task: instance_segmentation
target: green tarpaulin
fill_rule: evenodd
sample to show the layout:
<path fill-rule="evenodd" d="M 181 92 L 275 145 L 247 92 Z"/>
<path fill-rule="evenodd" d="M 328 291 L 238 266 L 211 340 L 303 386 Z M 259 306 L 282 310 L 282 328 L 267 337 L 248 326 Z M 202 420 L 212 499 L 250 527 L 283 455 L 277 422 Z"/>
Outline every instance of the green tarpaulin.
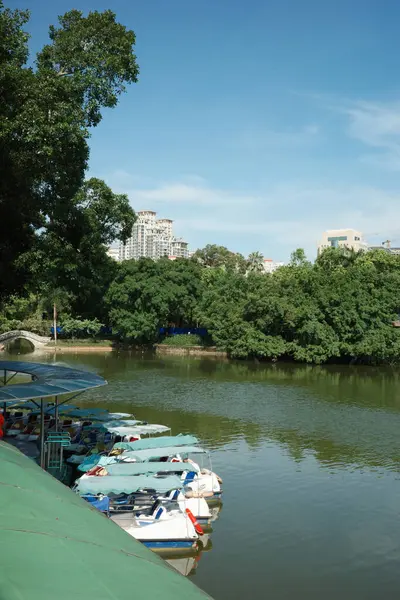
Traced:
<path fill-rule="evenodd" d="M 194 600 L 208 597 L 189 581 L 170 568 L 167 564 L 62 484 L 38 467 L 34 462 L 6 443 L 0 441 L 0 599 L 5 600 L 125 600 L 131 599 Z"/>

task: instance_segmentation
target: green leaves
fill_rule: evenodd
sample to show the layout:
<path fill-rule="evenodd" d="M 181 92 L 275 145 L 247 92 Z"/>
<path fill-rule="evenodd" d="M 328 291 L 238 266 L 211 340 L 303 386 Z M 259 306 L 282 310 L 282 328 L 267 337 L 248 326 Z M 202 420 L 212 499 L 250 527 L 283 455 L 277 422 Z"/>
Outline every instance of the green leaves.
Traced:
<path fill-rule="evenodd" d="M 86 18 L 81 11 L 72 10 L 59 18 L 60 28 L 50 27 L 51 44 L 45 46 L 37 58 L 38 72 L 68 79 L 72 82 L 71 88 L 83 111 L 87 127 L 98 125 L 101 119 L 101 107 L 113 108 L 116 104 L 118 97 L 125 89 L 125 83 L 132 83 L 137 81 L 139 71 L 133 49 L 135 42 L 134 33 L 115 21 L 115 14 L 109 10 L 102 12 L 90 12 Z"/>
<path fill-rule="evenodd" d="M 94 337 L 99 334 L 103 325 L 96 319 L 79 319 L 67 316 L 62 319 L 61 323 L 62 329 L 62 335 L 67 338 L 86 337 Z"/>
<path fill-rule="evenodd" d="M 37 56 L 36 68 L 27 67 L 27 34 L 22 30 L 28 19 L 28 13 L 24 11 L 9 11 L 0 0 L 0 161 L 2 168 L 0 185 L 0 297 L 22 289 L 30 277 L 26 265 L 30 262 L 26 255 L 32 252 L 40 256 L 41 237 L 47 233 L 59 236 L 76 248 L 78 243 L 72 234 L 73 224 L 77 225 L 76 237 L 79 241 L 91 229 L 92 240 L 97 229 L 98 243 L 108 243 L 112 239 L 126 239 L 134 217 L 125 196 L 114 195 L 98 180 L 84 181 L 89 158 L 89 128 L 101 122 L 103 108 L 114 107 L 126 85 L 137 81 L 138 69 L 134 52 L 135 34 L 116 21 L 115 16 L 111 11 L 89 13 L 86 18 L 80 11 L 74 10 L 59 18 L 59 27 L 50 27 L 50 41 Z M 79 196 L 86 200 L 89 195 L 93 201 L 86 212 L 83 221 Z M 108 200 L 112 205 L 107 212 L 105 204 Z"/>
<path fill-rule="evenodd" d="M 198 312 L 200 322 L 207 327 L 217 345 L 229 352 L 231 356 L 241 358 L 282 358 L 317 364 L 340 360 L 373 363 L 398 361 L 400 357 L 400 335 L 391 325 L 400 312 L 400 258 L 381 251 L 365 253 L 344 252 L 336 249 L 322 253 L 314 265 L 305 260 L 303 251 L 294 252 L 289 266 L 281 268 L 271 276 L 250 275 L 244 277 L 238 273 L 214 271 L 213 275 L 206 278 L 206 286 L 199 304 Z"/>
<path fill-rule="evenodd" d="M 128 341 L 144 344 L 155 342 L 158 336 L 158 329 L 171 323 L 177 326 L 184 325 L 192 325 L 195 317 L 195 309 L 200 296 L 202 287 L 200 267 L 193 261 L 182 259 L 171 261 L 167 259 L 162 259 L 156 262 L 150 259 L 142 259 L 138 261 L 127 261 L 120 265 L 118 275 L 111 285 L 106 297 L 109 309 L 110 321 L 114 329 L 118 331 L 120 336 Z"/>

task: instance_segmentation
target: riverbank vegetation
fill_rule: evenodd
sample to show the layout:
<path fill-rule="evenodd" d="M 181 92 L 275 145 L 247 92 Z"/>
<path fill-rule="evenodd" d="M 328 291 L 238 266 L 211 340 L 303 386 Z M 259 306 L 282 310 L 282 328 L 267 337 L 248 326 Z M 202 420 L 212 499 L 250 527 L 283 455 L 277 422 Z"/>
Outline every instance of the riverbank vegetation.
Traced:
<path fill-rule="evenodd" d="M 85 177 L 89 163 L 89 139 L 91 128 L 100 125 L 103 109 L 115 107 L 126 84 L 134 83 L 138 76 L 133 33 L 117 22 L 112 11 L 93 12 L 86 16 L 74 9 L 59 19 L 58 27 L 50 27 L 50 42 L 38 53 L 34 67 L 28 65 L 27 34 L 23 31 L 29 15 L 26 11 L 8 11 L 0 0 L 0 27 L 4 34 L 0 39 L 0 158 L 3 168 L 0 183 L 0 331 L 25 329 L 49 335 L 55 304 L 65 338 L 98 338 L 112 328 L 114 340 L 124 345 L 200 344 L 196 336 L 168 338 L 159 329 L 171 326 L 208 329 L 208 337 L 200 343 L 214 346 L 238 359 L 287 360 L 319 364 L 330 362 L 397 363 L 400 357 L 400 331 L 392 326 L 399 317 L 400 257 L 378 250 L 361 254 L 341 249 L 328 249 L 313 263 L 306 260 L 303 250 L 294 251 L 290 263 L 270 275 L 263 272 L 263 257 L 256 251 L 247 258 L 214 244 L 197 251 L 191 259 L 127 261 L 119 264 L 107 256 L 106 246 L 128 238 L 136 217 L 126 195 L 115 194 L 103 180 Z"/>

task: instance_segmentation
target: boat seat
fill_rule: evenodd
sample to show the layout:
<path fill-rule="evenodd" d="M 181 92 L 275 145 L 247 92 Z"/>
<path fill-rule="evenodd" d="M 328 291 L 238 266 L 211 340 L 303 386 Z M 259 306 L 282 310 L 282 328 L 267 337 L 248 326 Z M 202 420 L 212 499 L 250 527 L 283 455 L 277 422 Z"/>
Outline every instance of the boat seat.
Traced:
<path fill-rule="evenodd" d="M 161 506 L 159 506 L 155 511 L 153 514 L 153 516 L 155 520 L 159 520 L 164 512 L 166 512 L 166 511 L 165 507 Z"/>
<path fill-rule="evenodd" d="M 167 498 L 172 501 L 176 501 L 178 498 L 180 491 L 177 489 L 173 490 L 171 490 L 168 494 Z"/>
<path fill-rule="evenodd" d="M 196 473 L 194 472 L 188 472 L 183 483 L 183 485 L 186 485 L 194 481 L 195 477 L 196 477 Z"/>

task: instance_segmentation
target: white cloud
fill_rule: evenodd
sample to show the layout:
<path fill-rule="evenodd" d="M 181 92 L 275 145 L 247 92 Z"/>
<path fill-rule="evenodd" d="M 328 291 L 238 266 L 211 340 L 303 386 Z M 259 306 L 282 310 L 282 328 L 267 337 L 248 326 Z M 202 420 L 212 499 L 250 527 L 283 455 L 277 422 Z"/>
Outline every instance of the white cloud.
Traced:
<path fill-rule="evenodd" d="M 127 193 L 135 210 L 146 209 L 156 210 L 162 216 L 174 219 L 176 235 L 185 237 L 190 244 L 196 247 L 211 243 L 223 244 L 245 254 L 256 248 L 277 258 L 287 258 L 293 249 L 303 246 L 310 256 L 315 256 L 317 242 L 325 229 L 349 228 L 360 229 L 371 243 L 379 243 L 388 238 L 395 243 L 400 243 L 400 222 L 397 228 L 400 199 L 400 190 L 387 190 L 369 186 L 307 183 L 303 181 L 272 185 L 260 191 L 252 189 L 241 191 L 215 187 L 198 176 L 188 176 L 169 182 L 155 183 L 151 186 L 130 186 L 134 180 L 128 182 L 128 186 L 118 185 L 113 175 L 112 188 L 118 191 Z"/>
<path fill-rule="evenodd" d="M 361 156 L 361 160 L 369 165 L 396 171 L 400 169 L 400 103 L 375 103 L 359 101 L 343 105 L 338 109 L 348 117 L 347 133 L 352 139 L 356 140 L 373 149 L 372 153 Z"/>
<path fill-rule="evenodd" d="M 202 232 L 213 235 L 217 241 L 219 234 L 257 236 L 257 239 L 264 236 L 271 242 L 292 247 L 302 246 L 312 251 L 322 232 L 327 229 L 351 227 L 362 231 L 372 239 L 390 235 L 394 238 L 400 238 L 400 226 L 396 229 L 400 199 L 400 192 L 382 190 L 377 188 L 357 186 L 343 187 L 337 186 L 327 187 L 299 184 L 286 184 L 269 188 L 260 196 L 248 194 L 241 197 L 245 201 L 239 214 L 225 201 L 233 195 L 225 190 L 221 199 L 219 190 L 212 191 L 208 188 L 218 210 L 215 214 L 198 205 L 194 214 L 186 218 L 178 218 L 177 224 L 180 230 Z M 196 195 L 192 189 L 190 195 L 191 200 Z M 252 201 L 251 205 L 245 205 L 250 197 Z"/>
<path fill-rule="evenodd" d="M 242 193 L 235 191 L 213 188 L 207 185 L 204 179 L 198 176 L 193 176 L 184 177 L 182 181 L 174 181 L 161 183 L 152 187 L 132 187 L 131 183 L 124 186 L 124 180 L 120 181 L 119 178 L 114 176 L 108 178 L 111 183 L 113 190 L 122 193 L 127 193 L 133 206 L 138 210 L 155 207 L 165 211 L 165 205 L 176 204 L 214 207 L 225 206 L 229 207 L 236 206 L 247 206 L 259 202 L 260 198 L 255 194 Z"/>

